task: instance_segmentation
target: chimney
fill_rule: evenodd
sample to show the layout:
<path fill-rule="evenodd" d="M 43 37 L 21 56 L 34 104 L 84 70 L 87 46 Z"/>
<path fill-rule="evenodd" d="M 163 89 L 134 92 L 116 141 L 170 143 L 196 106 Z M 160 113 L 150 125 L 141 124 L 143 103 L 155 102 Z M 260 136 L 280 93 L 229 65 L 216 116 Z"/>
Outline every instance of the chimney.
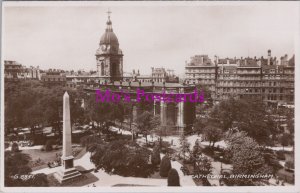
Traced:
<path fill-rule="evenodd" d="M 215 61 L 217 66 L 219 62 L 218 57 L 219 56 L 215 56 Z"/>
<path fill-rule="evenodd" d="M 269 48 L 268 53 L 268 58 L 267 65 L 271 65 L 271 50 Z"/>
<path fill-rule="evenodd" d="M 260 68 L 261 66 L 261 60 L 258 60 L 257 63 Z"/>
<path fill-rule="evenodd" d="M 200 56 L 201 64 L 204 64 L 204 57 L 202 56 Z"/>

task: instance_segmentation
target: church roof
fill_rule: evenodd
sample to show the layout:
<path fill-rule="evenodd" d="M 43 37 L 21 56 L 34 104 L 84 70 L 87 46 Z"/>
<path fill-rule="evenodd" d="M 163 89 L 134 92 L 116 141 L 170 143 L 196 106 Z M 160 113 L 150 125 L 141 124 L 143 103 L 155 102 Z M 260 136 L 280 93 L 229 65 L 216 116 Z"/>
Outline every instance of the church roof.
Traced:
<path fill-rule="evenodd" d="M 112 23 L 110 19 L 110 16 L 108 16 L 107 27 L 104 34 L 101 37 L 100 41 L 100 45 L 119 45 L 118 39 L 114 32 L 113 31 L 112 27 Z"/>

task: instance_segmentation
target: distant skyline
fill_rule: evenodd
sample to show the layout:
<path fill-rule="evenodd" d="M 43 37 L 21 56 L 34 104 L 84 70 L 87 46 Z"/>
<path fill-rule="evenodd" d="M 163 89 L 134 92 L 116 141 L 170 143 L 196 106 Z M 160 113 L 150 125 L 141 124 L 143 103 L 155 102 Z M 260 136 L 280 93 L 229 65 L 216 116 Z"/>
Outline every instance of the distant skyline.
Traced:
<path fill-rule="evenodd" d="M 99 45 L 100 38 L 105 31 L 108 7 L 111 12 L 112 27 L 119 40 L 120 47 L 124 54 L 124 72 L 130 72 L 134 69 L 139 69 L 142 74 L 149 74 L 152 67 L 164 67 L 168 69 L 174 69 L 176 74 L 183 74 L 185 63 L 194 55 L 206 54 L 213 60 L 214 55 L 224 58 L 228 57 L 233 58 L 261 56 L 267 57 L 267 50 L 272 49 L 272 56 L 279 58 L 287 53 L 290 59 L 295 52 L 295 36 L 299 34 L 299 2 L 257 2 L 234 5 L 218 5 L 214 3 L 205 2 L 190 6 L 192 3 L 163 5 L 159 1 L 150 6 L 144 6 L 142 2 L 132 3 L 122 6 L 107 2 L 90 5 L 88 1 L 85 6 L 75 6 L 64 1 L 65 6 L 30 6 L 31 4 L 24 6 L 7 6 L 10 2 L 3 2 L 2 30 L 3 34 L 2 44 L 2 60 L 14 60 L 26 66 L 38 66 L 42 69 L 56 68 L 67 70 L 96 70 L 95 52 Z"/>

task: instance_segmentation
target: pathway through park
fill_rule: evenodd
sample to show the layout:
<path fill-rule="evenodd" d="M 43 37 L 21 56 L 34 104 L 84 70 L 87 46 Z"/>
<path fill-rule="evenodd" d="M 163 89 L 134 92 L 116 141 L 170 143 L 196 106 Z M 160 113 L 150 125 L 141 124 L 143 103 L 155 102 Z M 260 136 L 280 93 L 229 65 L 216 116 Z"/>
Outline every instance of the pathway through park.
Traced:
<path fill-rule="evenodd" d="M 167 186 L 167 179 L 157 179 L 149 178 L 129 177 L 125 177 L 117 175 L 112 174 L 112 175 L 108 174 L 102 170 L 99 170 L 99 171 L 95 173 L 94 171 L 90 172 L 100 180 L 97 181 L 86 186 L 88 186 L 92 187 L 93 183 L 97 186 L 113 186 L 117 184 L 121 184 L 134 185 L 157 186 Z M 181 165 L 182 166 L 179 162 L 175 161 L 171 162 L 173 168 L 174 168 L 178 171 L 180 178 L 180 182 L 181 186 L 195 186 L 195 184 L 192 178 L 192 176 L 184 176 L 180 169 Z M 90 153 L 86 153 L 84 156 L 79 159 L 73 161 L 75 166 L 80 166 L 87 170 L 93 169 L 94 168 L 94 164 L 90 162 Z M 43 173 L 48 175 L 49 174 L 56 172 L 61 168 L 59 167 L 55 167 L 57 168 L 46 168 L 32 172 L 32 174 Z"/>

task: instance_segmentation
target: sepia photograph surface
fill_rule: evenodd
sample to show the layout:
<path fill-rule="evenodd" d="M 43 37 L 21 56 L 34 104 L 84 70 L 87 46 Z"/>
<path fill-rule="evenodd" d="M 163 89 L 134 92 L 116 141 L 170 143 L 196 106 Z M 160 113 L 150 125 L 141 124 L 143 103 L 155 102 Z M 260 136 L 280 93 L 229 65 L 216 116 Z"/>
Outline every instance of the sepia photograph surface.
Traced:
<path fill-rule="evenodd" d="M 296 77 L 299 61 L 300 3 L 296 1 L 278 2 L 200 2 L 181 1 L 175 2 L 73 2 L 69 1 L 41 2 L 3 1 L 2 5 L 1 58 L 1 191 L 9 192 L 58 191 L 174 191 L 263 191 L 267 190 L 295 192 L 299 191 L 297 164 L 297 122 L 295 118 L 296 110 Z"/>

